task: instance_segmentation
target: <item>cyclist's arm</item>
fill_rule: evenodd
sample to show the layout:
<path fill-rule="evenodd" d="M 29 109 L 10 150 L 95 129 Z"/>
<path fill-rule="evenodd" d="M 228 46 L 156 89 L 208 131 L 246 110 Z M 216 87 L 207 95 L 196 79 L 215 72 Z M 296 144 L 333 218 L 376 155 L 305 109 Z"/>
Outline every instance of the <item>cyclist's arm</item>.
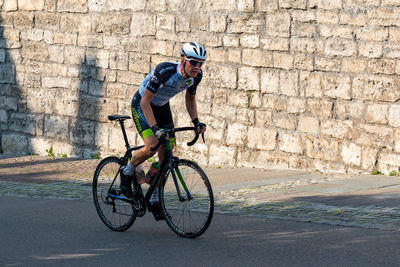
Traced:
<path fill-rule="evenodd" d="M 186 108 L 190 116 L 191 120 L 198 118 L 197 110 L 196 95 L 194 94 L 192 94 L 187 91 L 185 97 L 185 102 Z"/>
<path fill-rule="evenodd" d="M 150 126 L 151 127 L 155 125 L 156 123 L 156 122 L 150 103 L 151 100 L 155 94 L 149 90 L 146 89 L 143 94 L 141 100 L 140 106 L 146 119 Z"/>

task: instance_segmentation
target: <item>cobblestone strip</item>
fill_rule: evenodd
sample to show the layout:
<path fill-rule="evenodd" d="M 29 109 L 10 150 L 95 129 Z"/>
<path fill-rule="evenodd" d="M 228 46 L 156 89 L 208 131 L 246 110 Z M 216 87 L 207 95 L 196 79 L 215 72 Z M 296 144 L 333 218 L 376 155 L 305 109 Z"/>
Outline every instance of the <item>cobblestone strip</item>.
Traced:
<path fill-rule="evenodd" d="M 255 187 L 247 190 L 243 189 L 219 193 L 215 195 L 215 212 L 219 214 L 229 214 L 267 218 L 289 220 L 294 221 L 319 223 L 335 225 L 388 230 L 396 230 L 400 229 L 400 208 L 389 208 L 377 206 L 362 206 L 356 207 L 336 206 L 332 206 L 308 202 L 266 202 L 250 197 L 246 197 L 246 192 L 256 192 Z M 92 196 L 91 181 L 86 180 L 84 181 L 64 181 L 47 184 L 37 184 L 0 181 L 0 196 L 24 196 L 53 199 L 64 199 L 92 201 Z M 258 188 L 267 189 L 264 186 Z"/>

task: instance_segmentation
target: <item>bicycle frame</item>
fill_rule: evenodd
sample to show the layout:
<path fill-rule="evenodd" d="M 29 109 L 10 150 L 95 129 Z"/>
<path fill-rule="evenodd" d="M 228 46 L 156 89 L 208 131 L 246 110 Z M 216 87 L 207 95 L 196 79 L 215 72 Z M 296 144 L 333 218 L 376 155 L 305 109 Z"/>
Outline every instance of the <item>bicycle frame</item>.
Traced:
<path fill-rule="evenodd" d="M 159 184 L 163 174 L 168 167 L 172 176 L 178 197 L 181 202 L 185 201 L 185 199 L 182 195 L 178 182 L 178 179 L 187 196 L 187 200 L 191 200 L 193 198 L 183 179 L 182 175 L 177 167 L 175 163 L 180 159 L 173 156 L 172 151 L 170 144 L 167 139 L 163 139 L 159 141 L 156 147 L 152 148 L 153 152 L 155 150 L 163 143 L 166 153 L 164 158 L 160 165 L 159 169 L 152 180 L 149 188 L 146 193 L 144 197 L 146 206 L 150 205 L 150 198 L 158 184 Z M 132 152 L 140 149 L 144 147 L 144 145 L 134 147 L 130 147 L 125 130 L 123 121 L 119 121 L 124 137 L 125 145 L 127 149 L 124 156 L 120 160 L 121 165 L 126 165 L 128 161 L 132 156 Z M 109 193 L 112 198 L 116 198 L 129 203 L 133 204 L 136 200 L 124 197 Z M 194 127 L 184 127 L 182 128 L 178 128 L 167 131 L 171 132 L 176 132 L 181 131 L 194 130 Z M 134 187 L 138 189 L 143 196 L 141 188 L 136 179 L 133 179 Z M 198 136 L 197 132 L 195 138 L 187 145 L 192 145 L 198 140 L 199 134 Z M 109 188 L 111 189 L 119 173 L 119 170 Z M 146 207 L 143 208 L 146 210 Z"/>

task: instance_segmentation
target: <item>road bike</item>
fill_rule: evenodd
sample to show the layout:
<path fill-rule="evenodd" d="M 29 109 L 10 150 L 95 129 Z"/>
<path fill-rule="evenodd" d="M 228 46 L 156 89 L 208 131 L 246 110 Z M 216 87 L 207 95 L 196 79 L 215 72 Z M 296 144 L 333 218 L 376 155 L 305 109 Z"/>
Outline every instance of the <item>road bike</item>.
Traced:
<path fill-rule="evenodd" d="M 207 176 L 200 166 L 193 161 L 179 158 L 173 155 L 170 143 L 167 138 L 161 138 L 156 146 L 150 149 L 155 152 L 162 144 L 166 150 L 166 154 L 145 195 L 135 176 L 132 180 L 133 185 L 132 198 L 125 197 L 120 190 L 120 177 L 121 167 L 126 165 L 132 156 L 132 152 L 145 146 L 142 145 L 130 147 L 124 125 L 124 121 L 131 118 L 130 116 L 116 115 L 111 115 L 107 118 L 111 121 L 118 121 L 121 127 L 126 147 L 126 151 L 123 157 L 110 156 L 103 159 L 97 167 L 93 179 L 92 187 L 94 203 L 98 214 L 105 225 L 115 231 L 124 231 L 130 228 L 138 217 L 143 217 L 151 206 L 149 200 L 155 188 L 159 185 L 159 206 L 164 220 L 174 232 L 182 237 L 195 238 L 203 234 L 210 225 L 214 210 L 214 199 L 211 185 Z M 196 135 L 191 142 L 187 143 L 188 146 L 194 145 L 199 137 L 195 127 L 183 127 L 181 128 L 166 129 L 168 137 L 175 133 L 185 131 L 193 131 Z"/>

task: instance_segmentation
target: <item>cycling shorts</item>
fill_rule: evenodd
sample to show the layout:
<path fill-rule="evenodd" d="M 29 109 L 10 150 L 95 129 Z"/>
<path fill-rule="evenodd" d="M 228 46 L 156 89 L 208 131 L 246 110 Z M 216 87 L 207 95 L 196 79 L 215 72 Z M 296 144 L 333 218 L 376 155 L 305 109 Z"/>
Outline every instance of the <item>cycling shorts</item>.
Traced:
<path fill-rule="evenodd" d="M 141 98 L 139 91 L 137 91 L 133 97 L 131 105 L 132 117 L 139 133 L 142 138 L 143 139 L 154 134 L 151 128 L 144 115 L 140 106 Z M 172 129 L 174 126 L 172 115 L 169 103 L 168 101 L 167 103 L 161 106 L 156 106 L 150 103 L 157 125 L 160 128 Z M 175 145 L 175 136 L 170 136 L 170 144 Z"/>

